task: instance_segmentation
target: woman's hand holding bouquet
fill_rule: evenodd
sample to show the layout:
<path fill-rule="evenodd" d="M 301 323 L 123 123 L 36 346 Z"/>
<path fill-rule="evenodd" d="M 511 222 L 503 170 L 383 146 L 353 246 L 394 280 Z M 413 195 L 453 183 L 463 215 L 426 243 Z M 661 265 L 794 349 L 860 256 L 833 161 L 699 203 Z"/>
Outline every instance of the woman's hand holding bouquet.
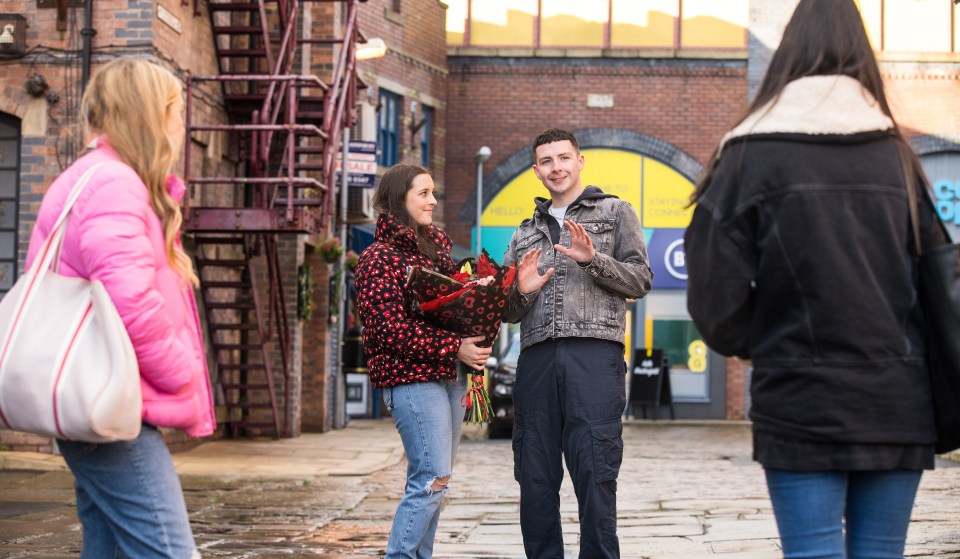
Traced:
<path fill-rule="evenodd" d="M 478 262 L 476 275 L 468 262 L 462 266 L 460 272 L 449 277 L 421 267 L 408 268 L 407 286 L 413 289 L 417 296 L 421 312 L 430 323 L 446 330 L 459 333 L 463 338 L 458 358 L 476 371 L 471 380 L 471 386 L 465 399 L 467 410 L 465 421 L 479 423 L 487 422 L 492 413 L 482 374 L 494 341 L 498 333 L 507 296 L 516 276 L 515 267 L 501 267 L 494 263 L 484 250 Z"/>
<path fill-rule="evenodd" d="M 492 351 L 492 346 L 484 347 L 478 344 L 483 343 L 487 338 L 483 336 L 474 336 L 470 337 L 462 338 L 461 346 L 458 352 L 458 359 L 473 369 L 482 372 Z"/>

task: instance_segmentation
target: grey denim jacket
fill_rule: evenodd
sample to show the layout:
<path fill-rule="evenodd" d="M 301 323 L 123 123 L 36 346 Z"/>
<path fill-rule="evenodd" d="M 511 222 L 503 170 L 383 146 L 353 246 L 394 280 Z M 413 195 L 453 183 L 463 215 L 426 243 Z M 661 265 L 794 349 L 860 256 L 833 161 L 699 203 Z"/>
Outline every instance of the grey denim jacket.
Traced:
<path fill-rule="evenodd" d="M 613 196 L 580 197 L 568 208 L 565 218 L 581 224 L 592 238 L 596 254 L 590 263 L 583 266 L 553 248 L 548 220 L 555 219 L 547 213 L 548 201 L 539 197 L 533 217 L 524 220 L 513 235 L 504 257 L 504 265 L 516 264 L 529 250 L 544 249 L 537 264 L 541 274 L 552 266 L 555 272 L 539 292 L 521 295 L 515 282 L 509 294 L 503 320 L 521 323 L 521 347 L 525 348 L 549 338 L 585 337 L 624 342 L 625 328 L 626 298 L 641 298 L 651 290 L 653 274 L 649 267 L 647 253 L 639 221 L 635 212 L 629 204 Z M 560 232 L 560 244 L 570 246 L 570 231 L 565 226 Z M 587 187 L 592 193 L 601 193 L 597 187 Z"/>

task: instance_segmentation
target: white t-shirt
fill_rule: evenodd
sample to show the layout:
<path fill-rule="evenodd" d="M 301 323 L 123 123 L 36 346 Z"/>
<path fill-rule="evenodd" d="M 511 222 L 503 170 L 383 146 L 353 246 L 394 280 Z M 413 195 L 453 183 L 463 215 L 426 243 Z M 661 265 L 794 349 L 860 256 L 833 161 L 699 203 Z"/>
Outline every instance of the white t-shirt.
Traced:
<path fill-rule="evenodd" d="M 548 210 L 551 216 L 553 216 L 557 220 L 559 224 L 561 229 L 563 229 L 565 225 L 564 222 L 564 218 L 568 207 L 563 207 L 555 208 L 551 206 Z"/>

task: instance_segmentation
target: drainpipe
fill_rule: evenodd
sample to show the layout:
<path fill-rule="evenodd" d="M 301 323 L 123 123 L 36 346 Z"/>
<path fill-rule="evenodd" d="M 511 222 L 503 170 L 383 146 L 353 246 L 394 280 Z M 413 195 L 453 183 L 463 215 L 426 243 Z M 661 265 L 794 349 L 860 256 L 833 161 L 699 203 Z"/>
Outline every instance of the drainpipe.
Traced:
<path fill-rule="evenodd" d="M 341 246 L 344 252 L 340 257 L 338 265 L 341 272 L 339 282 L 340 299 L 336 302 L 340 311 L 340 319 L 337 323 L 336 335 L 337 345 L 337 363 L 338 377 L 336 381 L 334 395 L 335 399 L 333 424 L 335 429 L 341 429 L 347 427 L 348 419 L 346 411 L 346 373 L 342 358 L 346 329 L 346 304 L 347 298 L 346 285 L 345 253 L 347 249 L 347 225 L 349 178 L 349 146 L 351 129 L 345 125 L 342 131 L 342 166 L 341 175 L 339 219 L 339 229 L 338 233 Z"/>
<path fill-rule="evenodd" d="M 80 32 L 82 39 L 82 65 L 81 88 L 81 95 L 85 90 L 90 77 L 92 51 L 92 38 L 97 34 L 96 30 L 92 28 L 92 5 L 94 0 L 84 0 L 84 26 Z"/>

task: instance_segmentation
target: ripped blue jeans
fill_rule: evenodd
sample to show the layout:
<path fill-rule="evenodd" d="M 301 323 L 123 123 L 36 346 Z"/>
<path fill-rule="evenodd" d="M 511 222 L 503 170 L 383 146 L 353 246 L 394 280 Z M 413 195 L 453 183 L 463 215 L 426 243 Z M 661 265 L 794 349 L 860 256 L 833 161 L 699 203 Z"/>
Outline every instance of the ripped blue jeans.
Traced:
<path fill-rule="evenodd" d="M 402 440 L 408 463 L 405 492 L 396 511 L 387 547 L 385 559 L 427 559 L 432 557 L 434 541 L 440 514 L 443 495 L 450 480 L 460 439 L 460 435 L 465 409 L 461 401 L 466 391 L 466 374 L 460 373 L 456 381 L 434 381 L 401 385 L 384 390 L 383 397 L 386 407 L 391 410 L 394 421 Z"/>

